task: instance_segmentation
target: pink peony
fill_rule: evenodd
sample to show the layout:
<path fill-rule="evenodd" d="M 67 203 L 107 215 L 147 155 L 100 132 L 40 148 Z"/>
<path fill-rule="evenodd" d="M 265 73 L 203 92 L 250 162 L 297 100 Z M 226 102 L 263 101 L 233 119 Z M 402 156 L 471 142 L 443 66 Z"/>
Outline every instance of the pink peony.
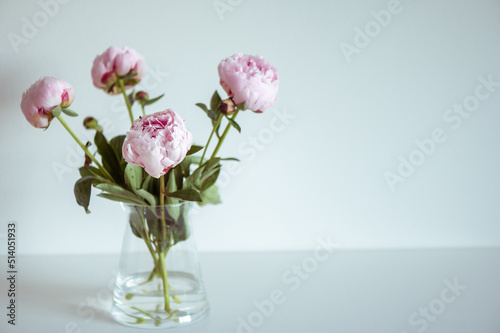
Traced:
<path fill-rule="evenodd" d="M 146 71 L 146 65 L 143 57 L 134 50 L 127 48 L 121 49 L 111 46 L 104 53 L 96 57 L 94 60 L 91 72 L 94 86 L 105 91 L 109 94 L 114 95 L 122 92 L 117 82 L 117 78 L 125 78 L 124 84 L 126 89 L 130 88 L 140 82 Z M 135 75 L 126 77 L 131 71 L 135 71 Z"/>
<path fill-rule="evenodd" d="M 21 109 L 25 117 L 30 124 L 37 128 L 47 128 L 54 117 L 51 112 L 56 106 L 66 107 L 70 106 L 74 99 L 74 89 L 69 83 L 52 77 L 44 77 L 36 82 L 22 94 Z"/>
<path fill-rule="evenodd" d="M 143 167 L 147 173 L 153 177 L 158 178 L 168 172 L 169 169 L 176 166 L 184 159 L 192 144 L 192 134 L 186 129 L 184 119 L 172 110 L 168 109 L 167 110 L 148 115 L 138 119 L 133 123 L 130 130 L 126 134 L 126 139 L 123 146 L 122 151 L 124 159 L 129 163 L 133 165 L 139 165 Z"/>
<path fill-rule="evenodd" d="M 238 53 L 229 58 L 225 59 L 219 64 L 218 69 L 220 79 L 220 83 L 225 91 L 231 96 L 236 104 L 245 102 L 246 108 L 256 112 L 260 112 L 264 111 L 273 105 L 277 100 L 277 96 L 279 85 L 279 81 L 276 68 L 263 58 L 259 56 L 255 56 L 245 55 Z"/>

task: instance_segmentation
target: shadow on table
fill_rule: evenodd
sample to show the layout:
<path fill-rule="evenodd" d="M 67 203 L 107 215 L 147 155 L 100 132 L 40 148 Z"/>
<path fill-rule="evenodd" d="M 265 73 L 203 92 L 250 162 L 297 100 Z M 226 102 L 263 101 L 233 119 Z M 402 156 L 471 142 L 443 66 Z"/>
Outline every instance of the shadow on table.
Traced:
<path fill-rule="evenodd" d="M 108 289 L 93 289 L 79 288 L 74 285 L 51 284 L 45 283 L 42 285 L 35 286 L 31 285 L 24 288 L 20 297 L 20 302 L 25 311 L 38 311 L 42 308 L 44 312 L 48 312 L 57 316 L 63 316 L 69 318 L 78 323 L 82 322 L 87 324 L 95 320 L 106 322 L 114 322 L 109 315 L 112 303 L 112 292 Z"/>
<path fill-rule="evenodd" d="M 65 260 L 50 260 L 24 261 L 20 271 L 18 284 L 20 309 L 33 313 L 43 312 L 46 316 L 63 317 L 78 324 L 88 324 L 95 321 L 115 323 L 109 315 L 112 303 L 113 293 L 114 272 L 111 266 L 110 270 L 87 271 L 90 266 L 86 263 L 82 266 L 82 270 L 67 271 L 64 266 Z M 103 286 L 100 288 L 95 286 Z"/>

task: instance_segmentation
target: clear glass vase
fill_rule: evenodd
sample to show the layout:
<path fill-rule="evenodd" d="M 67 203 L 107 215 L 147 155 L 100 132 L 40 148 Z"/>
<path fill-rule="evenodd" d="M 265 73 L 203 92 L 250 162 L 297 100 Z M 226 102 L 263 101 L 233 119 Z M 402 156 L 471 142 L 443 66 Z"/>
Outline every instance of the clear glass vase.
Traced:
<path fill-rule="evenodd" d="M 114 298 L 111 316 L 121 324 L 141 328 L 170 328 L 184 326 L 199 321 L 207 315 L 209 308 L 203 283 L 196 246 L 191 230 L 190 217 L 192 205 L 190 202 L 153 207 L 122 204 L 128 215 L 128 225 L 124 236 L 119 267 L 114 290 Z"/>

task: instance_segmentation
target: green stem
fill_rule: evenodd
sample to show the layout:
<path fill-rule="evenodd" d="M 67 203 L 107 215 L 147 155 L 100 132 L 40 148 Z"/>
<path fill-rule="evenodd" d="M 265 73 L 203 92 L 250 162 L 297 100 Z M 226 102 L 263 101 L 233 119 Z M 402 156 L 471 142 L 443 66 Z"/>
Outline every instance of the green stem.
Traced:
<path fill-rule="evenodd" d="M 83 150 L 88 157 L 96 164 L 100 171 L 104 174 L 107 179 L 113 181 L 112 177 L 102 165 L 97 161 L 95 157 L 81 141 L 72 130 L 62 117 L 63 116 L 57 116 L 56 118 L 60 121 L 63 126 Z"/>
<path fill-rule="evenodd" d="M 165 178 L 163 174 L 160 178 L 160 206 L 161 212 L 162 234 L 162 238 L 159 245 L 156 247 L 158 252 L 158 263 L 160 266 L 160 273 L 163 284 L 164 304 L 164 310 L 168 313 L 172 312 L 171 311 L 170 307 L 168 277 L 165 260 L 166 255 L 168 251 L 170 244 L 170 239 L 167 239 L 167 228 L 165 218 Z M 166 242 L 165 250 L 163 250 L 163 242 Z"/>
<path fill-rule="evenodd" d="M 142 212 L 140 212 L 140 215 L 143 223 L 144 233 L 143 235 L 141 232 L 141 236 L 145 242 L 152 257 L 154 265 L 153 269 L 150 274 L 148 278 L 139 285 L 143 285 L 153 280 L 154 277 L 157 271 L 157 263 L 156 252 L 155 252 L 151 243 L 149 231 L 144 217 Z"/>
<path fill-rule="evenodd" d="M 164 209 L 165 209 L 164 205 L 165 201 L 165 186 L 164 175 L 163 175 L 161 176 L 160 177 L 160 194 L 159 192 L 160 202 L 161 216 L 162 230 L 163 240 L 166 241 L 166 230 L 165 213 Z M 161 250 L 161 244 L 160 246 L 160 252 Z"/>
<path fill-rule="evenodd" d="M 232 125 L 229 123 L 228 123 L 224 131 L 222 136 L 219 140 L 217 145 L 214 151 L 211 156 L 211 158 L 214 158 L 218 152 L 220 148 Z M 233 121 L 236 117 L 239 111 L 239 109 L 236 109 L 236 110 L 232 116 L 231 118 Z"/>
<path fill-rule="evenodd" d="M 141 104 L 141 105 L 143 116 L 146 116 L 144 104 Z"/>
<path fill-rule="evenodd" d="M 199 165 L 201 166 L 203 162 L 205 154 L 206 154 L 209 144 L 210 143 L 213 136 L 220 124 L 222 120 L 223 116 L 222 114 L 219 114 L 217 121 L 212 130 L 209 137 L 204 149 Z"/>
<path fill-rule="evenodd" d="M 134 117 L 133 117 L 131 105 L 128 97 L 126 94 L 124 84 L 122 79 L 118 79 L 118 82 L 121 89 L 122 94 L 125 100 L 130 118 L 132 124 L 134 121 Z"/>
<path fill-rule="evenodd" d="M 134 306 L 131 307 L 131 308 L 144 314 L 152 318 L 152 319 L 156 319 L 156 317 L 149 312 L 146 311 Z"/>
<path fill-rule="evenodd" d="M 164 252 L 160 250 L 158 254 L 159 255 L 159 259 L 161 270 L 161 276 L 163 283 L 164 308 L 164 310 L 168 313 L 172 312 L 171 311 L 170 306 L 169 293 L 168 278 L 167 271 L 165 263 L 165 254 Z"/>
<path fill-rule="evenodd" d="M 142 212 L 140 212 L 140 214 L 143 224 L 144 231 L 144 235 L 142 235 L 145 242 L 154 260 L 156 261 L 155 253 L 150 240 L 148 227 L 145 219 Z"/>

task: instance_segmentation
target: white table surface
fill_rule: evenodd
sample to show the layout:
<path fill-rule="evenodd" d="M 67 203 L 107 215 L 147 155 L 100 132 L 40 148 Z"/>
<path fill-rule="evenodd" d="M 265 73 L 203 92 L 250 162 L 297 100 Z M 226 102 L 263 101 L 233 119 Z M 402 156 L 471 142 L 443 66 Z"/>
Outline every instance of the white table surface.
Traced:
<path fill-rule="evenodd" d="M 323 261 L 316 261 L 312 252 L 255 253 L 204 253 L 200 255 L 205 284 L 211 308 L 209 316 L 199 323 L 184 328 L 165 331 L 188 333 L 209 332 L 220 333 L 241 332 L 360 332 L 407 333 L 420 332 L 487 333 L 500 332 L 500 248 L 489 249 L 447 250 L 392 250 L 350 251 L 336 250 Z M 137 332 L 141 330 L 118 325 L 109 316 L 113 281 L 118 262 L 117 255 L 89 255 L 85 256 L 26 256 L 18 258 L 17 311 L 16 326 L 7 325 L 7 278 L 2 278 L 0 297 L 2 311 L 0 332 L 36 333 L 40 332 L 63 333 Z M 272 292 L 283 295 L 272 311 L 268 309 L 260 313 L 254 302 L 270 305 Z M 294 273 L 292 267 L 304 265 L 311 273 Z M 3 275 L 7 275 L 5 266 L 6 256 L 1 256 Z M 458 290 L 451 290 L 448 284 L 459 284 Z M 241 327 L 239 318 L 250 326 Z M 327 256 L 323 251 L 321 259 Z"/>

